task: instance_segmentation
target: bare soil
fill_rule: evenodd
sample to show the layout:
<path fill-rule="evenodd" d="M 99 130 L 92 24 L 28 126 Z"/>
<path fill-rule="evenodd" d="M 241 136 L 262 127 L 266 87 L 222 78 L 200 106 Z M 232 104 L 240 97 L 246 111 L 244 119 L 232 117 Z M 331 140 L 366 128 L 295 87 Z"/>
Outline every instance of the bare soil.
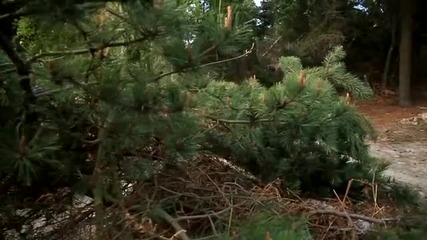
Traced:
<path fill-rule="evenodd" d="M 423 115 L 427 116 L 427 99 L 418 99 L 414 106 L 409 108 L 402 108 L 398 106 L 395 98 L 378 98 L 373 101 L 357 103 L 355 104 L 360 110 L 375 126 L 379 134 L 377 141 L 371 143 L 371 150 L 374 155 L 391 163 L 389 169 L 385 172 L 397 181 L 413 186 L 422 192 L 424 196 L 427 194 L 427 118 L 423 121 L 417 121 L 417 116 Z"/>

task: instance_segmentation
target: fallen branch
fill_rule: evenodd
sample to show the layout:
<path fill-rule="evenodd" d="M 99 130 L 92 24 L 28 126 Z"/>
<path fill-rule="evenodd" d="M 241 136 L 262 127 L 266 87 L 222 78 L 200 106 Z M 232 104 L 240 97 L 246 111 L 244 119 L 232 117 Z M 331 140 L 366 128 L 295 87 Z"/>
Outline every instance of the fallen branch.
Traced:
<path fill-rule="evenodd" d="M 350 218 L 362 220 L 373 223 L 385 225 L 386 224 L 386 220 L 384 219 L 379 219 L 373 218 L 366 216 L 357 214 L 353 214 L 344 212 L 340 212 L 331 210 L 318 210 L 310 213 L 309 212 L 309 217 L 315 215 L 333 215 L 342 217 L 346 218 L 350 217 Z"/>

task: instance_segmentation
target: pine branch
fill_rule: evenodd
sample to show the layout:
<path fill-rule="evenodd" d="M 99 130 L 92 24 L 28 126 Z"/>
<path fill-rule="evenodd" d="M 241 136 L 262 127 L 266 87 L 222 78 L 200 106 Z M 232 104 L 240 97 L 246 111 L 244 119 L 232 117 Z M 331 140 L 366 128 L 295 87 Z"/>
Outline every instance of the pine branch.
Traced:
<path fill-rule="evenodd" d="M 14 12 L 1 15 L 0 16 L 0 20 L 6 19 L 8 18 L 13 19 L 17 19 L 23 17 L 29 16 L 34 14 L 37 12 L 33 10 L 29 10 L 31 11 L 19 12 Z"/>
<path fill-rule="evenodd" d="M 262 57 L 265 57 L 276 45 L 283 37 L 284 36 L 279 36 L 271 45 L 262 55 Z"/>
<path fill-rule="evenodd" d="M 250 54 L 253 50 L 255 45 L 253 43 L 250 49 L 245 51 L 245 53 L 235 57 L 222 60 L 208 63 L 202 64 L 196 67 L 201 68 L 216 65 L 232 61 L 245 57 Z M 166 73 L 162 74 L 151 80 L 153 81 L 157 81 L 163 78 L 174 74 L 183 73 L 189 71 L 195 67 L 192 66 L 181 69 L 179 69 Z M 207 53 L 208 50 L 210 51 L 214 49 L 214 47 L 212 47 L 210 48 L 202 53 L 201 56 L 202 56 Z"/>
<path fill-rule="evenodd" d="M 201 67 L 205 67 L 219 64 L 232 61 L 245 57 L 250 54 L 253 50 L 256 44 L 252 43 L 251 48 L 241 55 L 235 57 L 222 60 L 214 62 L 208 63 L 201 65 Z"/>
<path fill-rule="evenodd" d="M 2 13 L 4 14 L 0 15 L 0 21 L 7 18 L 14 18 L 19 17 L 21 13 L 16 13 L 19 11 L 23 9 L 24 7 L 28 2 L 23 0 L 24 1 L 3 1 L 0 3 L 0 7 L 1 7 L 3 11 L 5 10 L 7 11 L 6 13 L 4 12 Z"/>
<path fill-rule="evenodd" d="M 33 96 L 30 80 L 31 67 L 28 63 L 21 59 L 21 58 L 18 54 L 14 49 L 12 44 L 0 31 L 0 47 L 6 54 L 16 68 L 17 72 L 20 77 L 20 83 L 21 87 L 25 92 L 28 98 L 32 98 Z"/>
<path fill-rule="evenodd" d="M 12 43 L 2 34 L 0 34 L 0 46 L 1 48 L 6 54 L 16 68 L 18 72 L 19 75 L 29 75 L 30 71 L 30 68 L 27 63 L 20 58 L 17 53 L 13 48 Z"/>
<path fill-rule="evenodd" d="M 7 63 L 1 64 L 0 68 L 1 67 L 9 66 L 14 65 L 18 71 L 18 75 L 21 70 L 27 71 L 23 68 L 28 68 L 28 72 L 30 74 L 30 69 L 28 65 L 36 61 L 41 58 L 48 57 L 62 56 L 79 55 L 90 53 L 110 47 L 120 47 L 127 46 L 133 44 L 142 42 L 154 37 L 155 33 L 151 35 L 146 35 L 146 36 L 127 41 L 119 42 L 108 43 L 97 47 L 87 48 L 75 50 L 53 51 L 41 53 L 34 56 L 24 62 L 17 54 L 12 47 L 8 45 L 5 39 L 1 35 L 0 42 L 0 46 L 7 54 L 12 62 L 13 63 Z M 4 74 L 13 72 L 16 69 L 8 69 L 1 72 L 0 73 Z"/>
<path fill-rule="evenodd" d="M 80 55 L 88 53 L 104 48 L 109 47 L 115 47 L 124 46 L 139 42 L 146 40 L 146 38 L 140 38 L 125 42 L 119 42 L 108 44 L 102 46 L 97 48 L 93 48 L 65 51 L 55 51 L 43 53 L 37 55 L 27 60 L 27 63 L 31 63 L 41 58 L 49 56 L 53 56 L 76 55 Z M 236 60 L 245 57 L 253 51 L 254 45 L 252 43 L 252 47 L 244 53 L 236 57 L 225 59 L 220 61 L 212 62 L 200 65 L 198 68 L 210 66 Z M 187 67 L 187 68 L 176 70 L 166 73 L 161 74 L 153 78 L 152 81 L 157 81 L 165 77 L 175 74 L 184 73 L 190 71 L 195 67 Z M 37 97 L 48 95 L 65 90 L 63 89 L 59 89 L 41 93 Z M 12 69 L 8 69 L 0 72 L 0 74 L 7 74 L 16 71 L 15 67 Z M 215 48 L 212 47 L 202 53 L 201 56 Z M 6 63 L 1 65 L 1 67 L 5 66 L 9 66 L 14 65 L 11 63 Z"/>
<path fill-rule="evenodd" d="M 54 51 L 42 53 L 36 55 L 28 60 L 27 61 L 28 63 L 32 63 L 43 57 L 63 56 L 70 55 L 80 55 L 90 53 L 107 48 L 112 47 L 120 47 L 127 46 L 133 44 L 142 42 L 147 40 L 151 38 L 157 34 L 153 34 L 151 35 L 147 35 L 142 37 L 127 41 L 119 42 L 108 43 L 97 47 L 65 51 Z"/>
<path fill-rule="evenodd" d="M 211 120 L 223 123 L 234 124 L 248 124 L 246 125 L 257 123 L 269 123 L 274 122 L 273 120 L 269 119 L 261 119 L 252 121 L 248 120 L 238 120 L 224 119 L 218 118 L 211 116 L 204 115 L 203 117 L 204 117 Z"/>

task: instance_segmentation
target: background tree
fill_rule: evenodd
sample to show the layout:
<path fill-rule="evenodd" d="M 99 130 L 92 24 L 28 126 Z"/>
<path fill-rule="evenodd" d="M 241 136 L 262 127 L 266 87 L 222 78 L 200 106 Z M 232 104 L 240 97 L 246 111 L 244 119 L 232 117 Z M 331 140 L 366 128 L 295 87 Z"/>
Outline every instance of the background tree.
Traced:
<path fill-rule="evenodd" d="M 401 33 L 399 57 L 400 62 L 399 69 L 399 104 L 404 107 L 410 106 L 411 104 L 410 88 L 412 65 L 412 45 L 413 37 L 412 39 L 413 31 L 413 21 L 414 1 L 409 1 L 401 2 L 401 29 Z"/>
<path fill-rule="evenodd" d="M 345 61 L 351 71 L 364 78 L 380 93 L 384 90 L 390 89 L 395 90 L 400 86 L 400 100 L 408 103 L 411 89 L 408 78 L 412 80 L 412 84 L 419 85 L 423 83 L 420 79 L 424 78 L 420 65 L 425 55 L 422 50 L 425 43 L 423 36 L 426 29 L 422 15 L 425 5 L 423 1 L 415 1 L 416 10 L 412 13 L 413 24 L 407 22 L 405 27 L 401 26 L 401 21 L 408 5 L 403 8 L 399 6 L 399 1 L 374 1 L 370 0 L 356 1 L 301 1 L 277 2 L 272 0 L 261 2 L 260 12 L 260 33 L 265 34 L 259 38 L 263 39 L 258 45 L 263 48 L 262 55 L 267 57 L 262 60 L 276 63 L 279 56 L 288 54 L 300 56 L 305 64 L 319 64 L 330 48 L 338 44 L 343 45 L 348 55 Z M 405 33 L 410 30 L 413 36 L 412 46 L 407 46 L 408 41 L 402 41 L 400 33 Z M 417 54 L 407 58 L 403 53 L 399 58 L 399 45 L 404 46 L 405 52 L 412 52 Z M 412 66 L 410 70 L 402 66 Z M 399 71 L 399 63 L 403 68 Z M 401 56 L 402 61 L 398 61 Z"/>
<path fill-rule="evenodd" d="M 199 107 L 210 120 L 221 124 L 207 132 L 206 148 L 217 155 L 230 159 L 267 183 L 277 178 L 283 179 L 284 186 L 310 193 L 325 194 L 332 193 L 332 189 L 344 189 L 351 178 L 369 179 L 369 172 L 377 163 L 369 154 L 368 147 L 365 143 L 366 138 L 376 136 L 370 124 L 349 105 L 349 99 L 340 98 L 337 90 L 347 90 L 356 98 L 366 98 L 372 96 L 372 91 L 356 78 L 345 71 L 342 61 L 345 55 L 342 48 L 338 47 L 327 56 L 322 67 L 304 68 L 297 57 L 280 58 L 280 66 L 285 73 L 284 79 L 271 87 L 265 89 L 255 78 L 241 85 L 222 82 L 212 82 L 201 92 L 198 101 L 203 107 Z M 356 159 L 354 163 L 347 163 L 352 159 Z"/>

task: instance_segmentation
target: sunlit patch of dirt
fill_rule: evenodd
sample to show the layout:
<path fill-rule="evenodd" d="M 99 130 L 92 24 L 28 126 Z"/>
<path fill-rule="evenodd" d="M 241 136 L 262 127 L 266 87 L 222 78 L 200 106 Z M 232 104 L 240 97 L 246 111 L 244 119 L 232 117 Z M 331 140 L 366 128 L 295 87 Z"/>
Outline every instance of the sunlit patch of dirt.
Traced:
<path fill-rule="evenodd" d="M 427 99 L 422 99 L 418 100 L 414 106 L 406 108 L 399 107 L 395 98 L 385 97 L 376 97 L 374 100 L 370 101 L 357 102 L 355 103 L 358 109 L 372 122 L 379 132 L 383 132 L 393 128 L 399 127 L 398 124 L 401 119 L 412 117 L 416 116 L 416 115 L 427 111 Z"/>
<path fill-rule="evenodd" d="M 378 140 L 371 143 L 371 150 L 374 155 L 391 163 L 391 165 L 386 173 L 397 181 L 412 185 L 417 188 L 425 194 L 427 193 L 427 121 L 419 122 L 411 119 L 427 112 L 427 99 L 418 99 L 414 107 L 402 108 L 397 105 L 396 99 L 392 98 L 378 98 L 373 101 L 356 103 L 359 110 L 373 123 L 379 134 Z"/>

